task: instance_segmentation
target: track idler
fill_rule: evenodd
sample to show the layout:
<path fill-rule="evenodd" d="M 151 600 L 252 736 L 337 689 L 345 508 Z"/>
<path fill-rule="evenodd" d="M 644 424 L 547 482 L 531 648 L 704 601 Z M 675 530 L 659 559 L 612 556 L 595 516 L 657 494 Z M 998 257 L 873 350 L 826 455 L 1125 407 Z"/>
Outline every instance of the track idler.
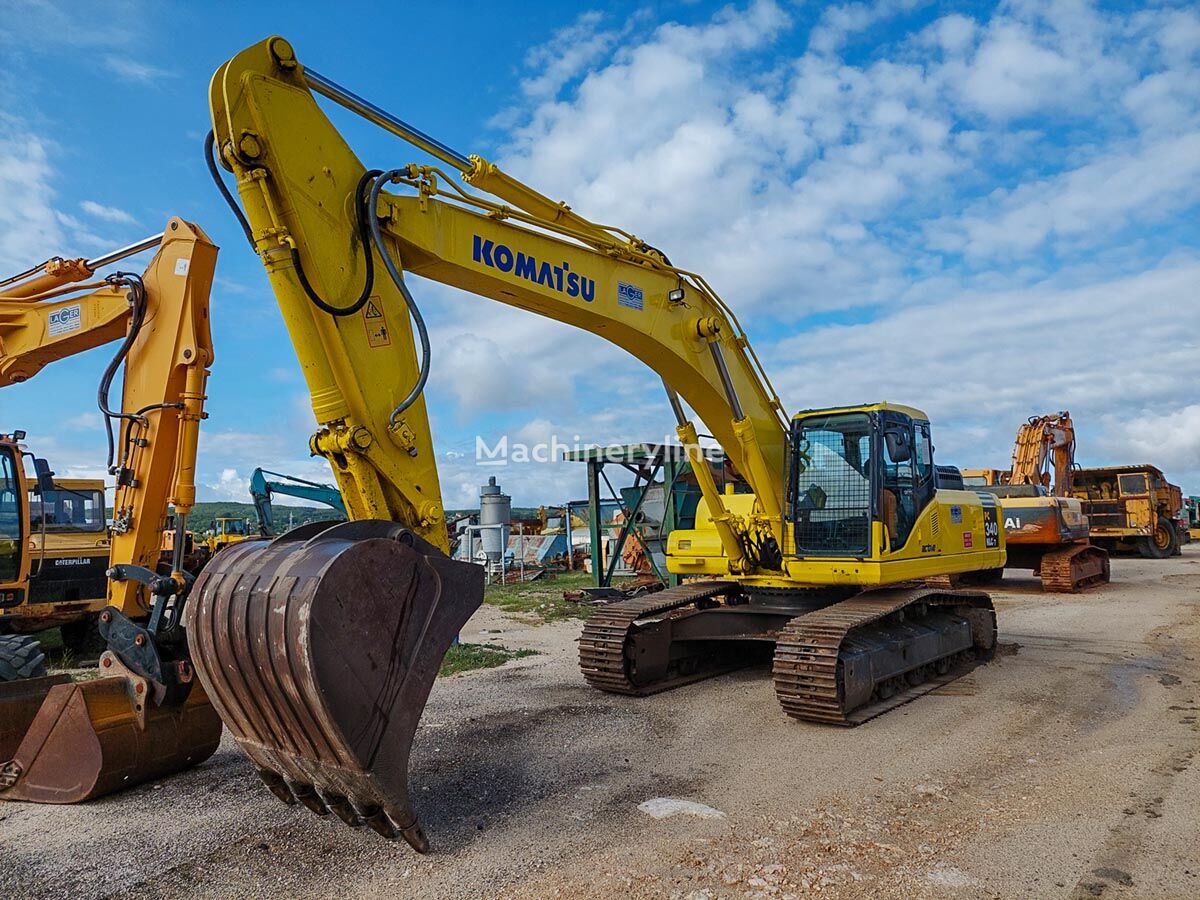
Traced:
<path fill-rule="evenodd" d="M 366 825 L 390 839 L 401 837 L 421 853 L 430 847 L 409 801 L 408 767 L 411 744 L 441 662 L 457 633 L 482 602 L 484 575 L 481 567 L 453 560 L 397 523 L 368 520 L 338 524 L 316 523 L 295 529 L 267 544 L 246 542 L 227 547 L 207 565 L 194 587 L 186 609 L 186 625 L 193 663 L 217 710 L 272 792 L 287 803 L 300 802 L 319 815 L 333 813 L 353 827 Z"/>

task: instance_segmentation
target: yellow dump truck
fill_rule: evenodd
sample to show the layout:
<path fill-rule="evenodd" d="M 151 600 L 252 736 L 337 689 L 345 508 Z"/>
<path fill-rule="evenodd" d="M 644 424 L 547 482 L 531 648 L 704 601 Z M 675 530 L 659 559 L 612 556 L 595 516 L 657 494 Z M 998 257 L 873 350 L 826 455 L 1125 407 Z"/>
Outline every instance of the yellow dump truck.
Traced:
<path fill-rule="evenodd" d="M 1182 490 L 1169 482 L 1158 468 L 1145 464 L 1074 470 L 1073 495 L 1084 502 L 1084 511 L 1089 520 L 1091 541 L 1111 551 L 1118 549 L 1135 550 L 1146 558 L 1164 558 L 1179 554 L 1181 539 L 1175 521 L 1183 506 Z"/>

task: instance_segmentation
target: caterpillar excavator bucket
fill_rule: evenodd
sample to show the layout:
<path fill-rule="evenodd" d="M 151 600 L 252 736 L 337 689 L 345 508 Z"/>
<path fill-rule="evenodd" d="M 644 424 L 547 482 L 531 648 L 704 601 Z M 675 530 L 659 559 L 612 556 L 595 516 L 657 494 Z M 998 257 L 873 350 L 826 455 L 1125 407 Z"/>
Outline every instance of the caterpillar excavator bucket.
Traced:
<path fill-rule="evenodd" d="M 218 747 L 222 723 L 202 690 L 193 688 L 183 705 L 158 707 L 147 699 L 150 691 L 145 680 L 127 670 L 108 652 L 101 658 L 102 670 L 123 672 L 117 675 L 73 683 L 64 675 L 7 684 L 0 693 L 0 800 L 64 804 L 82 802 L 180 771 L 207 759 Z"/>
<path fill-rule="evenodd" d="M 453 560 L 399 524 L 369 520 L 302 526 L 268 543 L 244 542 L 225 549 L 210 562 L 197 581 L 187 607 L 187 628 L 193 663 L 216 708 L 272 792 L 286 803 L 301 803 L 320 816 L 332 812 L 352 827 L 368 826 L 391 840 L 402 836 L 419 853 L 430 848 L 410 801 L 408 779 L 410 747 L 440 664 L 453 639 L 483 599 L 483 569 Z"/>

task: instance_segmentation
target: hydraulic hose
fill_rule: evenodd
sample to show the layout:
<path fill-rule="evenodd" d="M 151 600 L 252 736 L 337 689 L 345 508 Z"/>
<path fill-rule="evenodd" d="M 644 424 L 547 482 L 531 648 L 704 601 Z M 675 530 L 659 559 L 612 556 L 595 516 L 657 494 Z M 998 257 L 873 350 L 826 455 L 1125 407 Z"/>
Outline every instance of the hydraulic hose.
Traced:
<path fill-rule="evenodd" d="M 251 248 L 255 246 L 252 230 L 244 214 L 226 185 L 219 171 L 215 154 L 215 133 L 210 129 L 205 138 L 205 161 L 213 181 L 219 191 L 236 218 Z"/>
<path fill-rule="evenodd" d="M 402 275 L 395 265 L 385 245 L 378 216 L 373 213 L 377 209 L 378 197 L 384 185 L 389 182 L 396 183 L 407 171 L 400 169 L 394 169 L 389 172 L 379 174 L 371 188 L 369 202 L 370 214 L 367 218 L 371 239 L 391 279 L 402 295 L 417 331 L 421 349 L 420 370 L 417 380 L 407 396 L 392 412 L 388 423 L 394 427 L 400 417 L 421 395 L 428 379 L 431 353 L 427 327 L 414 297 L 408 288 Z"/>
<path fill-rule="evenodd" d="M 128 419 L 135 422 L 142 421 L 140 416 L 112 410 L 109 406 L 109 393 L 117 372 L 127 356 L 142 327 L 145 315 L 145 289 L 141 278 L 135 274 L 116 272 L 105 280 L 114 286 L 125 285 L 130 289 L 133 308 L 129 330 L 114 356 L 104 371 L 97 392 L 98 407 L 104 417 L 108 447 L 107 468 L 111 475 L 115 471 L 116 445 L 112 424 L 114 419 Z"/>

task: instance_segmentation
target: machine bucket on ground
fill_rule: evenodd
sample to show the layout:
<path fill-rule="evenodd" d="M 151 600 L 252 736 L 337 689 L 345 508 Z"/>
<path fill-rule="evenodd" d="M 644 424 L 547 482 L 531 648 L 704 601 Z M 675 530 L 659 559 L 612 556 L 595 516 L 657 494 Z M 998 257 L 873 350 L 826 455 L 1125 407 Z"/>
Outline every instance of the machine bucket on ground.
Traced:
<path fill-rule="evenodd" d="M 248 542 L 232 546 L 213 559 L 197 582 L 187 610 L 187 628 L 194 664 L 219 713 L 274 794 L 287 803 L 300 802 L 321 816 L 332 812 L 352 827 L 367 825 L 389 839 L 401 837 L 421 853 L 430 847 L 408 797 L 408 766 L 411 744 L 442 659 L 460 629 L 483 601 L 483 569 L 452 560 L 401 525 L 369 520 L 340 524 L 318 523 L 298 528 L 268 543 Z"/>
<path fill-rule="evenodd" d="M 222 723 L 202 690 L 193 689 L 182 706 L 158 707 L 148 700 L 144 680 L 123 675 L 73 683 L 61 675 L 6 685 L 0 695 L 0 718 L 4 721 L 0 752 L 0 800 L 63 804 L 78 803 L 181 771 L 208 759 L 218 747 Z"/>

